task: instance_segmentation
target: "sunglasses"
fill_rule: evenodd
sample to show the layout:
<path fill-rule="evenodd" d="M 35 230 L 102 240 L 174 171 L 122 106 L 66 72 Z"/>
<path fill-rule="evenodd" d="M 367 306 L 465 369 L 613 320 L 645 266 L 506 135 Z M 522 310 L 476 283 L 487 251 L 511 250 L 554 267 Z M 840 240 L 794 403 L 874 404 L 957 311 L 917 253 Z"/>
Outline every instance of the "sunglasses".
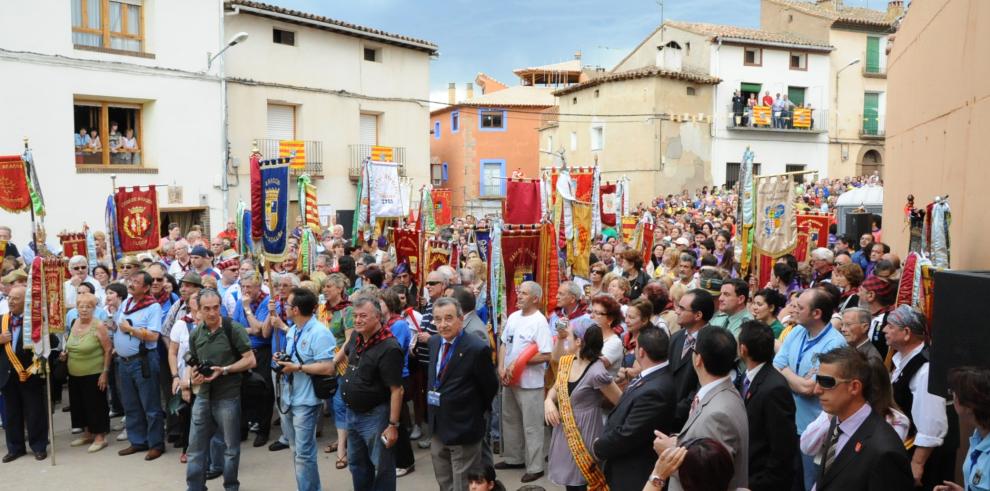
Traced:
<path fill-rule="evenodd" d="M 71 270 L 76 271 L 85 270 L 88 268 L 85 266 L 78 266 L 76 267 L 72 267 Z"/>
<path fill-rule="evenodd" d="M 160 282 L 164 282 L 167 280 L 163 277 L 158 277 L 160 278 L 153 278 L 153 282 L 157 282 L 156 283 Z"/>
<path fill-rule="evenodd" d="M 428 286 L 435 286 L 441 284 L 441 282 L 439 281 L 427 281 L 425 284 Z"/>
<path fill-rule="evenodd" d="M 837 385 L 850 382 L 852 380 L 845 380 L 836 378 L 831 376 L 821 375 L 816 375 L 816 383 L 824 389 L 829 390 L 834 389 Z"/>

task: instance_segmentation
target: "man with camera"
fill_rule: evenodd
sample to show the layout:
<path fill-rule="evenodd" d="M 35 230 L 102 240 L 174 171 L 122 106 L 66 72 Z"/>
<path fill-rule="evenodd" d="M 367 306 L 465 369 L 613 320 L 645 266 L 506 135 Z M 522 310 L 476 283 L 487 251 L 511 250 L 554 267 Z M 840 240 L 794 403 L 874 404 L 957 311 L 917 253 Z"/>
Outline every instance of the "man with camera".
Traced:
<path fill-rule="evenodd" d="M 335 341 L 329 329 L 313 316 L 318 300 L 315 294 L 308 289 L 296 287 L 291 292 L 286 305 L 287 313 L 293 322 L 286 336 L 286 352 L 274 354 L 273 358 L 277 363 L 276 371 L 281 374 L 281 385 L 279 409 L 283 414 L 281 426 L 293 450 L 298 491 L 319 491 L 321 487 L 317 463 L 316 430 L 323 402 L 333 394 L 317 394 L 317 390 L 324 390 L 320 383 L 314 384 L 314 377 L 319 383 L 335 372 L 333 361 Z"/>
<path fill-rule="evenodd" d="M 220 314 L 221 298 L 215 290 L 209 289 L 200 292 L 197 297 L 202 324 L 191 334 L 186 359 L 190 388 L 196 395 L 192 410 L 192 423 L 190 432 L 186 480 L 189 491 L 205 490 L 207 460 L 210 438 L 217 432 L 221 433 L 225 444 L 223 469 L 224 489 L 235 490 L 239 488 L 238 473 L 240 450 L 240 398 L 243 373 L 252 369 L 256 363 L 246 331 L 242 326 L 236 325 Z"/>

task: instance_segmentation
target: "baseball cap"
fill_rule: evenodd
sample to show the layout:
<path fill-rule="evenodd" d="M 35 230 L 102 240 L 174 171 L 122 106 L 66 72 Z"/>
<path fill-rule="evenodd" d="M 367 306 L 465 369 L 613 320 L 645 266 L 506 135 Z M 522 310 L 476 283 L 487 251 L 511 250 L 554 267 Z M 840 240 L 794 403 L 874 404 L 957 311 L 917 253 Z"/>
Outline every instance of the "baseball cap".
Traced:
<path fill-rule="evenodd" d="M 208 257 L 212 257 L 211 253 L 205 246 L 199 245 L 193 248 L 190 252 L 190 256 Z"/>

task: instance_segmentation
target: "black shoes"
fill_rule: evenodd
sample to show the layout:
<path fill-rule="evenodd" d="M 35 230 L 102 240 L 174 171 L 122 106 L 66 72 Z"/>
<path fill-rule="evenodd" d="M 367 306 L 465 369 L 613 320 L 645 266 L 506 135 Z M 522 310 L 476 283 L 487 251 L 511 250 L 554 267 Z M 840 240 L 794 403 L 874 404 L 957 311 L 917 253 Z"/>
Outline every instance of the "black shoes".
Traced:
<path fill-rule="evenodd" d="M 278 451 L 284 450 L 289 448 L 289 445 L 285 444 L 280 441 L 276 441 L 269 445 L 268 450 L 273 452 Z"/>
<path fill-rule="evenodd" d="M 510 464 L 503 461 L 498 463 L 494 464 L 494 468 L 497 470 L 516 469 L 521 469 L 525 468 L 525 464 L 519 463 L 521 464 Z"/>
<path fill-rule="evenodd" d="M 22 452 L 18 453 L 9 453 L 5 455 L 2 459 L 2 463 L 8 463 L 13 461 L 17 459 L 26 454 L 25 452 Z"/>
<path fill-rule="evenodd" d="M 267 442 L 269 438 L 268 435 L 258 434 L 257 434 L 253 442 L 253 447 L 256 447 L 255 448 L 264 446 Z"/>
<path fill-rule="evenodd" d="M 521 483 L 528 483 L 540 479 L 545 474 L 542 471 L 537 473 L 527 473 L 523 475 L 520 479 Z"/>

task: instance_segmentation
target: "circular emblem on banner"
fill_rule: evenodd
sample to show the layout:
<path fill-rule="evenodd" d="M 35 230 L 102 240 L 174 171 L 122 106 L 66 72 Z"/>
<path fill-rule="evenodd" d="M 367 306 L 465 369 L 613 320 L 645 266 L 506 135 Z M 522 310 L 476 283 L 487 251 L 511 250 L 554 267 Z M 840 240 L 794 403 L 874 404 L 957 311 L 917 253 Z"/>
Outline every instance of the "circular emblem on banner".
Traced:
<path fill-rule="evenodd" d="M 151 223 L 145 215 L 145 207 L 132 207 L 127 210 L 127 214 L 123 217 L 123 232 L 130 238 L 134 239 L 145 238 L 149 231 Z"/>

